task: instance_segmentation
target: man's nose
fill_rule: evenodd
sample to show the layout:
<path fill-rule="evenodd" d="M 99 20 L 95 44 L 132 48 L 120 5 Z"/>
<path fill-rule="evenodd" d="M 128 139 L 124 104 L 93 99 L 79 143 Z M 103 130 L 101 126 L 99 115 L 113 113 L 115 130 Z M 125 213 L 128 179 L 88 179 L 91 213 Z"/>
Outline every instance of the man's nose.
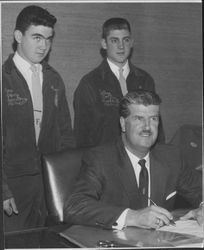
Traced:
<path fill-rule="evenodd" d="M 118 46 L 118 48 L 123 49 L 124 47 L 124 43 L 121 39 L 121 41 L 119 41 Z"/>
<path fill-rule="evenodd" d="M 46 39 L 42 39 L 40 45 L 41 49 L 46 49 L 48 45 L 47 46 L 47 42 Z"/>
<path fill-rule="evenodd" d="M 145 129 L 149 129 L 150 127 L 150 123 L 149 119 L 145 119 L 144 121 L 144 125 Z"/>

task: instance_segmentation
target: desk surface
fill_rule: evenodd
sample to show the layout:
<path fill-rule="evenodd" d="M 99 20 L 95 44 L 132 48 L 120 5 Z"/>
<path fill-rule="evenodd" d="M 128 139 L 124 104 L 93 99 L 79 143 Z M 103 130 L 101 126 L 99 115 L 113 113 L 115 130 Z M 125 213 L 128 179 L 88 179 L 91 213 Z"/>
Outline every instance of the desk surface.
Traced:
<path fill-rule="evenodd" d="M 9 232 L 4 234 L 4 244 L 6 249 L 13 248 L 22 248 L 26 249 L 31 248 L 75 248 L 76 246 L 64 238 L 59 235 L 59 232 L 64 230 L 65 229 L 64 225 L 62 226 L 48 227 L 44 227 L 19 231 Z"/>
<path fill-rule="evenodd" d="M 79 247 L 90 248 L 94 248 L 99 247 L 99 243 L 109 241 L 108 244 L 113 243 L 113 247 L 118 247 L 122 248 L 127 247 L 133 248 L 134 247 L 144 248 L 155 247 L 161 248 L 165 247 L 170 248 L 180 244 L 187 243 L 196 244 L 195 247 L 202 246 L 203 239 L 192 236 L 192 237 L 176 233 L 161 231 L 141 229 L 133 227 L 129 227 L 122 231 L 116 230 L 104 230 L 98 227 L 92 227 L 76 225 L 69 228 L 66 224 L 58 225 L 59 226 L 38 228 L 28 230 L 5 233 L 5 248 L 9 249 L 10 248 L 75 248 Z M 100 247 L 104 247 L 104 245 L 100 245 Z"/>
<path fill-rule="evenodd" d="M 79 225 L 75 225 L 61 232 L 60 235 L 79 247 L 89 248 L 102 247 L 117 247 L 126 248 L 130 247 L 147 248 L 155 247 L 162 248 L 168 248 L 184 246 L 187 247 L 203 247 L 203 239 L 193 235 L 183 234 L 182 233 L 165 231 L 144 229 L 133 227 L 128 227 L 122 230 L 107 230 L 96 227 L 83 226 Z M 178 210 L 173 213 L 176 220 L 183 214 L 184 214 L 184 210 Z"/>
<path fill-rule="evenodd" d="M 130 247 L 150 248 L 155 247 L 162 248 L 180 247 L 178 246 L 187 247 L 203 247 L 203 239 L 195 236 L 169 232 L 135 228 L 137 227 L 129 227 L 122 230 L 104 230 L 96 227 L 92 227 L 76 225 L 69 228 L 60 234 L 74 244 L 80 247 L 88 248 L 103 247 Z"/>

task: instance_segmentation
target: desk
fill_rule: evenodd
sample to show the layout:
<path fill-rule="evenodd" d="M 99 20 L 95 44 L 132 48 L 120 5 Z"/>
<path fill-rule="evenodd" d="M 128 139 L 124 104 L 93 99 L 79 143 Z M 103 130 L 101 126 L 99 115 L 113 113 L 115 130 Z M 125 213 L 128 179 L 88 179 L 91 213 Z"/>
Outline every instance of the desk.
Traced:
<path fill-rule="evenodd" d="M 154 247 L 161 248 L 184 247 L 203 247 L 203 239 L 196 236 L 174 232 L 155 230 L 144 229 L 133 227 L 128 227 L 121 230 L 110 230 L 104 229 L 97 227 L 83 226 L 79 225 L 74 225 L 59 234 L 64 237 L 71 242 L 79 247 L 89 248 L 104 247 L 113 246 L 123 248 L 131 248 L 135 247 L 140 248 L 150 248 Z M 184 210 L 178 210 L 173 213 L 175 219 L 177 220 L 180 216 L 184 214 Z"/>
<path fill-rule="evenodd" d="M 98 246 L 97 243 L 102 240 L 114 241 L 115 246 L 125 248 L 123 247 L 128 247 L 132 248 L 135 247 L 144 248 L 155 247 L 162 248 L 167 247 L 171 248 L 175 243 L 184 242 L 189 240 L 189 238 L 177 233 L 166 232 L 162 232 L 154 230 L 149 230 L 141 229 L 133 227 L 129 227 L 122 231 L 114 230 L 104 230 L 98 227 L 92 227 L 76 225 L 69 227 L 65 224 L 55 226 L 38 228 L 20 231 L 5 233 L 5 248 L 50 248 L 77 248 L 82 247 L 89 248 L 95 248 Z M 200 243 L 201 246 L 202 241 L 192 237 L 190 240 L 190 243 Z M 183 212 L 177 213 L 177 217 L 183 214 Z"/>
<path fill-rule="evenodd" d="M 6 249 L 13 248 L 22 248 L 26 249 L 31 248 L 74 248 L 78 247 L 74 244 L 73 244 L 66 239 L 60 236 L 59 233 L 68 227 L 63 225 L 64 226 L 59 225 L 61 226 L 49 227 L 42 227 L 33 229 L 29 229 L 20 231 L 8 232 L 4 234 L 5 247 Z"/>
<path fill-rule="evenodd" d="M 114 244 L 113 246 L 130 248 L 134 247 L 143 248 L 155 248 L 153 247 L 162 248 L 168 248 L 184 246 L 187 247 L 202 247 L 203 240 L 194 236 L 187 236 L 183 234 L 167 232 L 159 231 L 155 230 L 141 229 L 134 227 L 129 227 L 122 230 L 104 230 L 96 227 L 92 227 L 76 225 L 69 228 L 60 234 L 71 242 L 79 247 L 92 248 L 99 247 L 99 243 L 102 242 L 102 243 L 107 241 Z M 104 247 L 104 245 L 101 246 Z"/>

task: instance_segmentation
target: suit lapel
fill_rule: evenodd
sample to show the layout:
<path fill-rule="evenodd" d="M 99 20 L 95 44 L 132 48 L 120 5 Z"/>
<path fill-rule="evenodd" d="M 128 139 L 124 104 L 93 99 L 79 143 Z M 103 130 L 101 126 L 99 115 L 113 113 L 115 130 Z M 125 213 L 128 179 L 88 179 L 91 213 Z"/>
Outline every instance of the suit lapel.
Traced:
<path fill-rule="evenodd" d="M 162 201 L 164 197 L 165 191 L 166 190 L 165 185 L 167 178 L 169 169 L 168 168 L 166 165 L 166 163 L 159 160 L 155 153 L 153 152 L 154 151 L 150 152 L 150 169 L 151 187 L 151 192 L 150 196 L 153 201 L 158 205 L 162 205 L 163 202 Z"/>
<path fill-rule="evenodd" d="M 117 173 L 121 182 L 125 192 L 128 198 L 129 202 L 129 206 L 136 209 L 141 207 L 140 206 L 141 202 L 138 202 L 140 199 L 138 187 L 134 171 L 133 167 L 125 149 L 123 145 L 122 141 L 119 141 L 117 146 L 118 146 L 119 151 L 118 160 L 118 164 Z"/>

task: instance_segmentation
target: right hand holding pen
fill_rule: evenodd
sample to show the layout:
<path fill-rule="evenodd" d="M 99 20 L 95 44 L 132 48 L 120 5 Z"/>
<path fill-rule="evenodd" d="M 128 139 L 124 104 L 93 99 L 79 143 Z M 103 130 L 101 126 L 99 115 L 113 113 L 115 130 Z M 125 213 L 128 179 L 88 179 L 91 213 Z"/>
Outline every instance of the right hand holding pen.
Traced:
<path fill-rule="evenodd" d="M 3 208 L 5 213 L 9 216 L 13 215 L 11 214 L 13 213 L 18 214 L 18 210 L 14 199 L 13 197 L 11 198 L 10 198 L 6 200 L 3 201 Z"/>
<path fill-rule="evenodd" d="M 174 219 L 173 218 L 172 214 L 167 210 L 163 208 L 158 206 L 153 205 L 143 209 L 137 210 L 135 210 L 129 209 L 128 213 L 127 213 L 125 225 L 128 226 L 134 226 L 142 228 L 152 228 L 156 229 L 159 228 L 164 225 L 168 225 L 170 224 L 170 220 Z"/>

